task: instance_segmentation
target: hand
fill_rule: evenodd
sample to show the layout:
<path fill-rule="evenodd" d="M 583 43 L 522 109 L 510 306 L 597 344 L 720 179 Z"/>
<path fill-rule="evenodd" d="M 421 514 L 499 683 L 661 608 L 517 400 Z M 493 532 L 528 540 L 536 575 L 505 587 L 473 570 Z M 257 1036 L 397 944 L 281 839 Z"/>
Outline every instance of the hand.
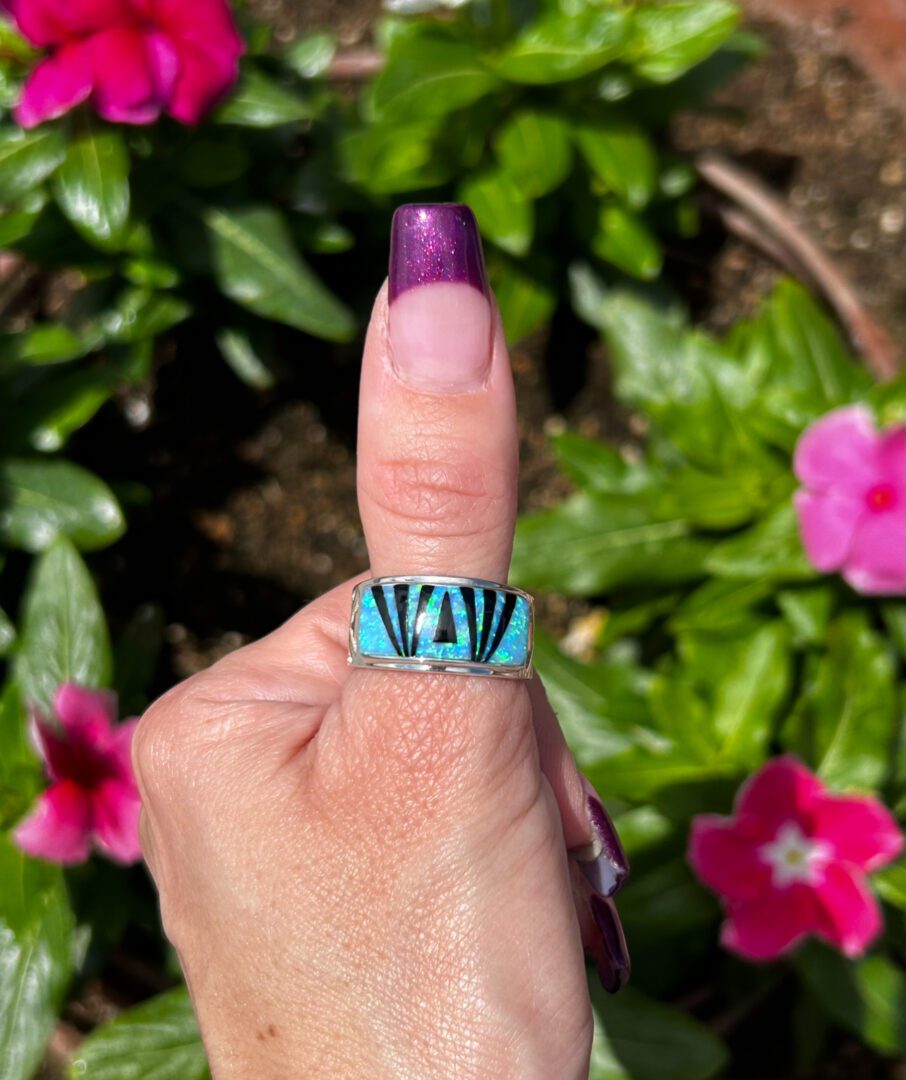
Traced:
<path fill-rule="evenodd" d="M 458 1080 L 578 1080 L 587 1076 L 592 1027 L 582 949 L 583 938 L 612 989 L 624 981 L 629 965 L 609 895 L 626 870 L 600 803 L 579 775 L 539 683 L 450 675 L 351 669 L 346 660 L 352 581 L 322 597 L 265 639 L 240 650 L 167 694 L 142 718 L 133 753 L 143 799 L 142 848 L 159 889 L 164 926 L 182 961 L 215 1077 Z M 474 220 L 464 207 L 404 207 L 395 218 L 390 280 L 374 306 L 362 368 L 358 472 L 359 501 L 373 576 L 408 574 L 471 576 L 506 581 L 514 526 L 517 456 L 513 387 L 500 319 L 488 292 Z M 585 857 L 583 876 L 567 849 Z"/>

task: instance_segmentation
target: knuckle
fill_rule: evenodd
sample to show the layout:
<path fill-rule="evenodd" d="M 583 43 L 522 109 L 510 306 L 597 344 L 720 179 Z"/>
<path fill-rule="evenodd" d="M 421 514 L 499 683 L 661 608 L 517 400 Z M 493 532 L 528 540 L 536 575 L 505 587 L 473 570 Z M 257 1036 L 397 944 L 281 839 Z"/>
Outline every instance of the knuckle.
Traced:
<path fill-rule="evenodd" d="M 132 747 L 133 768 L 144 799 L 163 803 L 175 793 L 191 786 L 201 755 L 197 737 L 199 713 L 205 708 L 199 694 L 196 678 L 174 688 L 151 705 L 142 717 L 135 731 Z"/>
<path fill-rule="evenodd" d="M 447 447 L 434 445 L 430 457 L 412 453 L 376 461 L 371 466 L 364 486 L 366 494 L 382 513 L 391 516 L 398 527 L 406 532 L 431 537 L 458 536 L 487 531 L 490 522 L 503 518 L 502 507 L 507 508 L 514 495 L 505 470 L 494 467 L 473 452 L 456 444 Z"/>

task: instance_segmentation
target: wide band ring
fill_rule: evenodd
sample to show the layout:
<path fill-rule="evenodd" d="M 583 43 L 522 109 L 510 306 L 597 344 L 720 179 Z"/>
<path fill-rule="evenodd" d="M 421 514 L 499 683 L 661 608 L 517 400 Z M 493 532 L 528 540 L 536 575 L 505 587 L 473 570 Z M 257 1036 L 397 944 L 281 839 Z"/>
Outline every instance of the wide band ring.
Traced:
<path fill-rule="evenodd" d="M 355 666 L 526 679 L 531 677 L 534 618 L 533 598 L 528 594 L 515 588 L 480 579 L 451 577 L 400 576 L 374 578 L 361 583 L 354 589 L 348 661 Z"/>

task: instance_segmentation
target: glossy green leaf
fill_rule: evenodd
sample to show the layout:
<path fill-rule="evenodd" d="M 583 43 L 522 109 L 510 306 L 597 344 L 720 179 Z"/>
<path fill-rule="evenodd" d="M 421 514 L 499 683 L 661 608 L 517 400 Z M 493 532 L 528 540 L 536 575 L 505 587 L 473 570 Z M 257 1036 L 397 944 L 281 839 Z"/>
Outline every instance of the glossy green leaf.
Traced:
<path fill-rule="evenodd" d="M 729 1062 L 729 1054 L 724 1044 L 708 1027 L 682 1011 L 658 1002 L 631 988 L 607 999 L 594 987 L 592 994 L 595 1010 L 595 1031 L 589 1080 L 705 1080 L 722 1072 Z"/>
<path fill-rule="evenodd" d="M 19 129 L 7 129 L 0 132 L 0 203 L 9 204 L 33 191 L 57 170 L 66 157 L 66 143 L 59 127 L 45 125 L 27 133 Z"/>
<path fill-rule="evenodd" d="M 497 134 L 494 144 L 494 148 L 501 167 L 528 198 L 536 198 L 548 193 L 560 185 L 569 174 L 572 163 L 572 147 L 567 122 L 559 116 L 532 109 L 523 109 L 512 114 Z"/>
<path fill-rule="evenodd" d="M 713 673 L 715 683 L 713 723 L 720 745 L 720 755 L 748 770 L 753 770 L 764 760 L 780 707 L 785 700 L 791 677 L 791 661 L 789 633 L 782 621 L 775 620 L 742 639 L 737 649 L 731 650 L 728 668 Z"/>
<path fill-rule="evenodd" d="M 217 111 L 214 118 L 219 123 L 255 128 L 270 128 L 312 119 L 318 113 L 312 102 L 295 91 L 287 88 L 257 68 L 248 67 L 243 73 L 238 86 L 225 103 Z"/>
<path fill-rule="evenodd" d="M 885 902 L 902 911 L 906 911 L 906 862 L 901 861 L 883 869 L 872 876 L 872 882 L 877 892 Z"/>
<path fill-rule="evenodd" d="M 330 31 L 321 30 L 299 38 L 291 43 L 284 52 L 282 58 L 284 64 L 302 78 L 317 78 L 327 71 L 336 53 L 337 43 L 335 36 Z"/>
<path fill-rule="evenodd" d="M 670 82 L 713 53 L 731 34 L 739 19 L 739 8 L 728 0 L 682 0 L 682 2 L 642 5 L 634 13 L 633 67 L 638 74 L 654 82 Z"/>
<path fill-rule="evenodd" d="M 355 332 L 355 324 L 351 313 L 318 279 L 294 248 L 285 221 L 278 211 L 265 206 L 250 206 L 242 208 L 206 208 L 203 217 L 211 243 L 217 280 L 222 291 L 237 303 L 256 313 L 330 340 L 347 341 Z"/>
<path fill-rule="evenodd" d="M 67 461 L 6 459 L 0 462 L 0 533 L 7 544 L 33 552 L 44 550 L 60 535 L 68 536 L 78 547 L 87 550 L 106 546 L 120 537 L 126 527 L 122 512 L 113 494 L 103 481 L 83 468 Z"/>
<path fill-rule="evenodd" d="M 434 120 L 420 120 L 402 124 L 381 124 L 355 131 L 339 141 L 340 163 L 344 178 L 377 195 L 391 194 L 435 186 L 447 180 L 452 172 L 450 164 L 437 153 L 437 126 Z"/>
<path fill-rule="evenodd" d="M 656 189 L 658 177 L 658 164 L 656 152 L 650 136 L 639 126 L 625 121 L 604 119 L 580 125 L 575 129 L 575 137 L 581 153 L 595 176 L 602 182 L 606 189 L 617 194 L 632 208 L 641 209 L 649 202 Z"/>
<path fill-rule="evenodd" d="M 581 494 L 569 498 L 556 508 L 524 517 L 518 524 L 512 572 L 514 579 L 531 588 L 555 590 L 574 595 L 594 595 L 619 585 L 668 585 L 697 579 L 701 574 L 712 543 L 693 534 L 690 524 L 683 517 L 668 516 L 630 497 Z"/>
<path fill-rule="evenodd" d="M 97 342 L 88 337 L 77 334 L 62 324 L 39 324 L 21 332 L 0 336 L 0 368 L 13 364 L 37 365 L 63 363 L 83 356 Z"/>
<path fill-rule="evenodd" d="M 61 537 L 34 562 L 23 604 L 20 639 L 15 670 L 24 697 L 47 709 L 60 683 L 71 681 L 93 688 L 109 686 L 111 671 L 110 643 L 105 619 L 91 575 L 71 541 Z"/>
<path fill-rule="evenodd" d="M 180 297 L 141 286 L 128 288 L 119 296 L 114 307 L 103 314 L 101 322 L 105 336 L 109 342 L 117 344 L 128 344 L 159 336 L 186 319 L 191 313 L 191 306 Z"/>
<path fill-rule="evenodd" d="M 470 206 L 474 211 L 481 233 L 503 250 L 514 256 L 524 256 L 531 246 L 534 230 L 534 207 L 518 184 L 509 174 L 499 170 L 468 176 L 459 187 L 459 199 Z"/>
<path fill-rule="evenodd" d="M 820 776 L 833 788 L 845 789 L 850 787 L 876 789 L 882 785 L 894 763 L 893 755 L 899 719 L 893 658 L 885 640 L 872 629 L 863 611 L 843 615 L 830 626 L 827 637 L 827 648 L 785 729 L 786 744 L 816 767 Z"/>
<path fill-rule="evenodd" d="M 882 1054 L 900 1058 L 906 1056 L 906 973 L 884 956 L 873 956 L 856 962 L 850 961 L 823 945 L 811 944 L 797 954 L 794 962 L 798 974 L 816 1000 L 833 1020 Z"/>
<path fill-rule="evenodd" d="M 0 657 L 6 656 L 14 643 L 16 638 L 16 632 L 14 624 L 7 614 L 0 607 Z"/>
<path fill-rule="evenodd" d="M 43 1056 L 74 967 L 73 921 L 61 872 L 58 867 L 32 861 L 17 851 L 5 835 L 0 840 L 0 1080 L 31 1080 Z"/>
<path fill-rule="evenodd" d="M 604 203 L 600 209 L 596 229 L 590 240 L 590 246 L 595 255 L 631 275 L 643 280 L 651 280 L 659 274 L 663 261 L 663 254 L 659 241 L 640 217 L 619 203 Z"/>
<path fill-rule="evenodd" d="M 438 28 L 427 27 L 423 32 L 399 36 L 391 42 L 385 65 L 372 85 L 371 98 L 376 117 L 402 120 L 442 116 L 472 103 L 500 86 L 500 79 L 487 67 L 474 43 L 449 36 Z"/>
<path fill-rule="evenodd" d="M 517 344 L 529 334 L 546 324 L 556 307 L 557 295 L 552 279 L 553 267 L 545 261 L 531 258 L 510 259 L 497 252 L 489 251 L 487 262 L 489 279 L 501 313 L 507 338 L 510 343 Z"/>
<path fill-rule="evenodd" d="M 162 994 L 120 1014 L 116 1019 L 98 1028 L 80 1045 L 73 1058 L 69 1073 L 72 1080 L 207 1080 L 209 1074 L 205 1052 L 186 988 L 181 987 Z"/>
<path fill-rule="evenodd" d="M 6 250 L 14 247 L 29 236 L 39 220 L 47 203 L 47 194 L 41 189 L 33 189 L 28 195 L 18 200 L 15 206 L 7 208 L 0 216 L 0 249 Z"/>
<path fill-rule="evenodd" d="M 227 363 L 241 380 L 254 388 L 262 390 L 271 388 L 274 384 L 274 377 L 270 369 L 258 354 L 248 334 L 242 330 L 225 328 L 216 333 L 216 341 L 221 353 Z"/>
<path fill-rule="evenodd" d="M 130 158 L 124 137 L 116 127 L 85 126 L 70 143 L 65 160 L 54 179 L 54 193 L 59 208 L 86 240 L 104 249 L 115 249 L 123 245 L 128 232 L 130 207 L 130 188 L 129 184 Z"/>
<path fill-rule="evenodd" d="M 518 83 L 545 84 L 571 80 L 596 70 L 625 51 L 630 38 L 630 23 L 626 13 L 615 7 L 593 7 L 576 14 L 549 13 L 528 25 L 497 59 L 495 68 L 504 78 Z"/>
<path fill-rule="evenodd" d="M 571 750 L 582 767 L 601 761 L 636 745 L 660 749 L 668 745 L 652 729 L 646 698 L 651 682 L 650 674 L 630 660 L 611 657 L 591 663 L 582 663 L 564 654 L 546 634 L 539 632 L 536 639 L 535 662 L 542 676 L 549 699 L 558 717 Z"/>
<path fill-rule="evenodd" d="M 777 603 L 795 636 L 795 640 L 798 645 L 818 645 L 824 640 L 835 600 L 833 590 L 825 584 L 819 586 L 780 591 L 777 595 Z"/>
<path fill-rule="evenodd" d="M 20 411 L 13 419 L 10 428 L 18 437 L 16 442 L 24 442 L 32 449 L 47 453 L 59 450 L 71 435 L 89 421 L 112 395 L 119 380 L 119 374 L 113 365 L 75 368 L 44 384 L 29 395 Z"/>
<path fill-rule="evenodd" d="M 791 501 L 784 504 L 746 530 L 717 544 L 707 560 L 706 567 L 712 573 L 720 577 L 779 582 L 809 581 L 818 576 L 806 557 L 800 539 L 796 514 Z"/>

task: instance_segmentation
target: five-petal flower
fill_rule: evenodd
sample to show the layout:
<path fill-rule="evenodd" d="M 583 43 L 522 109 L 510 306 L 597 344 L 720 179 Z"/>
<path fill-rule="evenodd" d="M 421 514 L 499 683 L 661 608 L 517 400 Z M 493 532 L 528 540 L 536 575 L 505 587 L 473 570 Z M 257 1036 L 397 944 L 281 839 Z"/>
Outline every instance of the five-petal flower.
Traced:
<path fill-rule="evenodd" d="M 141 858 L 138 834 L 140 800 L 130 761 L 131 740 L 137 719 L 116 725 L 116 698 L 112 693 L 91 690 L 72 684 L 61 685 L 54 698 L 54 710 L 59 725 L 51 724 L 37 709 L 32 711 L 32 729 L 36 746 L 52 784 L 39 798 L 35 808 L 18 826 L 13 835 L 19 847 L 31 856 L 63 864 L 83 863 L 90 855 L 92 844 L 103 854 L 117 863 L 130 864 Z"/>
<path fill-rule="evenodd" d="M 882 929 L 879 907 L 866 882 L 866 875 L 894 859 L 903 850 L 904 838 L 891 813 L 876 799 L 865 796 L 841 796 L 830 793 L 816 775 L 791 756 L 772 759 L 740 789 L 733 816 L 700 815 L 693 820 L 688 854 L 691 865 L 704 884 L 722 897 L 727 917 L 722 934 L 723 945 L 748 959 L 766 961 L 783 954 L 807 935 L 816 934 L 848 956 L 859 956 Z"/>

